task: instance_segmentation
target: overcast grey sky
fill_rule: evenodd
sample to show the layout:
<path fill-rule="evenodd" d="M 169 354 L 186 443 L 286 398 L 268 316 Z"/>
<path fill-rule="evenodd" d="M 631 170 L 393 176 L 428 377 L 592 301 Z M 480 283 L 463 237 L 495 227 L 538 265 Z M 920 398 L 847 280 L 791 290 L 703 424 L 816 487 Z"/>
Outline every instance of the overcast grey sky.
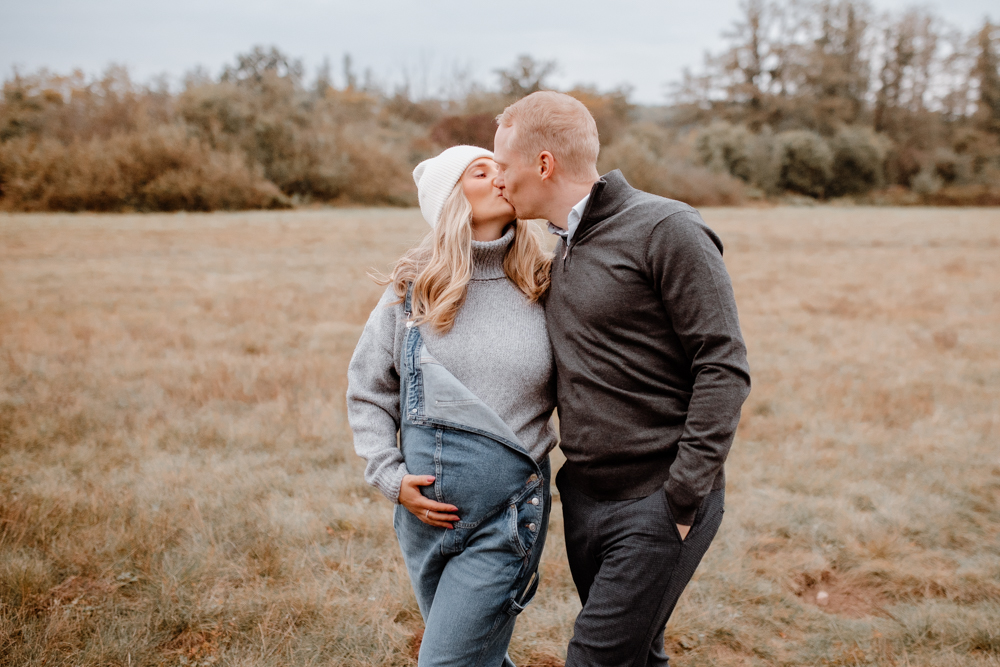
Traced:
<path fill-rule="evenodd" d="M 487 3 L 451 0 L 173 0 L 154 2 L 143 0 L 0 0 L 0 71 L 5 79 L 16 66 L 28 72 L 43 66 L 62 73 L 78 67 L 94 75 L 113 62 L 127 65 L 135 78 L 143 81 L 160 72 L 175 78 L 199 64 L 214 75 L 238 53 L 258 44 L 275 46 L 305 62 L 310 78 L 326 55 L 332 61 L 335 81 L 339 79 L 342 54 L 350 53 L 359 72 L 369 68 L 380 81 L 398 83 L 407 74 L 416 93 L 433 93 L 456 67 L 476 80 L 493 85 L 495 68 L 510 65 L 518 54 L 526 53 L 543 60 L 556 60 L 560 67 L 552 82 L 560 87 L 583 82 L 606 88 L 628 83 L 634 88 L 633 100 L 642 103 L 664 103 L 667 83 L 678 79 L 684 66 L 698 67 L 706 50 L 717 50 L 722 43 L 720 35 L 738 16 L 738 0 L 608 0 L 599 3 L 582 0 L 505 0 Z M 920 3 L 966 31 L 978 27 L 987 14 L 1000 18 L 995 0 L 951 0 Z M 904 0 L 873 0 L 877 10 L 899 9 L 914 4 Z"/>

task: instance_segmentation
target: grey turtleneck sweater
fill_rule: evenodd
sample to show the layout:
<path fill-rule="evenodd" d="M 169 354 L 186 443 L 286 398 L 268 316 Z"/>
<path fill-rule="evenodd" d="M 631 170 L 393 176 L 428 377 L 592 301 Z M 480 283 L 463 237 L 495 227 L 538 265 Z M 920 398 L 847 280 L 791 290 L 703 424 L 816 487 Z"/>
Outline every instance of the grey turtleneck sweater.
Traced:
<path fill-rule="evenodd" d="M 472 242 L 473 275 L 452 329 L 442 336 L 429 325 L 421 325 L 421 334 L 430 353 L 474 394 L 492 408 L 516 434 L 533 458 L 540 461 L 558 442 L 550 420 L 555 404 L 554 364 L 542 306 L 530 303 L 506 276 L 501 263 L 514 238 L 512 228 L 500 239 L 492 242 Z M 391 500 L 397 503 L 400 483 L 407 470 L 396 441 L 400 418 L 399 397 L 402 343 L 406 328 L 402 304 L 393 304 L 398 298 L 390 285 L 371 313 L 351 360 L 348 371 L 347 407 L 356 452 L 367 461 L 365 479 Z"/>

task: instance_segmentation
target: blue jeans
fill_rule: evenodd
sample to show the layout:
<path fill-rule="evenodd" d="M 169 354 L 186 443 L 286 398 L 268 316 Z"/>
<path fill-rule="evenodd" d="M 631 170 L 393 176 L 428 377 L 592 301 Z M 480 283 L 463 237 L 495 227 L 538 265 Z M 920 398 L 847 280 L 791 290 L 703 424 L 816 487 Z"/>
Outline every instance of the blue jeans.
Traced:
<path fill-rule="evenodd" d="M 516 617 L 533 597 L 538 584 L 537 565 L 545 540 L 550 504 L 547 476 L 543 485 L 536 482 L 524 484 L 518 493 L 482 516 L 470 514 L 470 498 L 478 489 L 464 483 L 453 466 L 445 465 L 445 478 L 452 477 L 453 484 L 445 483 L 446 492 L 440 499 L 458 506 L 462 520 L 451 530 L 428 526 L 400 505 L 395 506 L 394 525 L 425 625 L 419 656 L 419 667 L 459 667 L 512 665 L 506 655 Z M 444 433 L 444 449 L 463 450 L 462 446 L 453 447 Z M 496 444 L 478 443 L 496 448 Z"/>
<path fill-rule="evenodd" d="M 464 667 L 512 665 L 506 653 L 517 616 L 533 597 L 538 585 L 538 566 L 545 539 L 551 502 L 549 490 L 550 471 L 548 458 L 536 463 L 501 419 L 462 385 L 428 353 L 415 326 L 405 336 L 402 365 L 400 443 L 409 474 L 435 476 L 435 483 L 420 490 L 430 499 L 455 505 L 460 519 L 452 530 L 429 526 L 398 504 L 395 509 L 394 526 L 425 625 L 419 656 L 419 667 Z"/>

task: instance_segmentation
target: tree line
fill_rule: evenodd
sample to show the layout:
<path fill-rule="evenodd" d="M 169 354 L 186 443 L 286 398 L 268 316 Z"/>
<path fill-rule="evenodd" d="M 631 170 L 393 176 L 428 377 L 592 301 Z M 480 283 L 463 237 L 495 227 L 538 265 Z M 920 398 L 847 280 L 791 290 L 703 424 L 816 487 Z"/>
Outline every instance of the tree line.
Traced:
<path fill-rule="evenodd" d="M 676 85 L 669 104 L 658 107 L 633 105 L 627 87 L 608 91 L 580 85 L 565 91 L 583 101 L 596 117 L 601 138 L 600 170 L 620 168 L 635 187 L 702 205 L 737 205 L 751 199 L 851 197 L 873 203 L 1000 204 L 1000 31 L 989 22 L 973 34 L 963 34 L 922 9 L 879 17 L 865 1 L 749 2 L 742 4 L 743 17 L 726 35 L 728 46 Z M 493 86 L 455 85 L 456 93 L 434 97 L 415 96 L 406 85 L 389 89 L 355 73 L 350 58 L 345 56 L 340 86 L 334 84 L 328 62 L 309 80 L 303 63 L 273 48 L 254 47 L 213 76 L 199 70 L 186 75 L 177 91 L 162 81 L 136 84 L 122 66 L 111 67 L 97 78 L 40 71 L 7 77 L 0 103 L 0 208 L 11 210 L 172 211 L 286 207 L 314 203 L 412 206 L 417 201 L 410 173 L 414 164 L 450 145 L 464 142 L 492 148 L 495 116 L 510 102 L 547 85 L 556 65 L 524 56 L 497 72 Z"/>
<path fill-rule="evenodd" d="M 748 0 L 741 5 L 742 17 L 726 35 L 729 48 L 707 57 L 701 72 L 687 72 L 674 94 L 680 122 L 709 126 L 698 136 L 697 149 L 701 162 L 736 176 L 764 193 L 791 191 L 815 197 L 858 195 L 882 188 L 897 199 L 949 203 L 999 203 L 1000 172 L 1000 29 L 988 21 L 970 35 L 949 25 L 925 9 L 915 8 L 896 14 L 877 14 L 868 2 L 849 0 L 809 2 Z"/>

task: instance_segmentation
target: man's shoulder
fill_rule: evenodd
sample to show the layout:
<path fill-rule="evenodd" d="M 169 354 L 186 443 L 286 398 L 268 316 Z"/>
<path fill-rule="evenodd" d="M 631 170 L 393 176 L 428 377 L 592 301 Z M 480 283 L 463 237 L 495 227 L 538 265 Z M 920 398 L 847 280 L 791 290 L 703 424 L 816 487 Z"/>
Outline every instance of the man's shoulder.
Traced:
<path fill-rule="evenodd" d="M 721 254 L 724 246 L 718 234 L 707 225 L 697 209 L 684 202 L 634 189 L 619 213 L 627 222 L 633 236 L 637 235 L 646 239 L 643 249 L 645 254 L 652 252 L 657 253 L 666 245 L 678 248 L 700 246 L 707 244 L 714 245 Z"/>
<path fill-rule="evenodd" d="M 665 221 L 669 221 L 675 224 L 693 224 L 705 225 L 697 209 L 684 202 L 639 190 L 633 190 L 618 214 L 639 225 L 654 227 Z"/>

